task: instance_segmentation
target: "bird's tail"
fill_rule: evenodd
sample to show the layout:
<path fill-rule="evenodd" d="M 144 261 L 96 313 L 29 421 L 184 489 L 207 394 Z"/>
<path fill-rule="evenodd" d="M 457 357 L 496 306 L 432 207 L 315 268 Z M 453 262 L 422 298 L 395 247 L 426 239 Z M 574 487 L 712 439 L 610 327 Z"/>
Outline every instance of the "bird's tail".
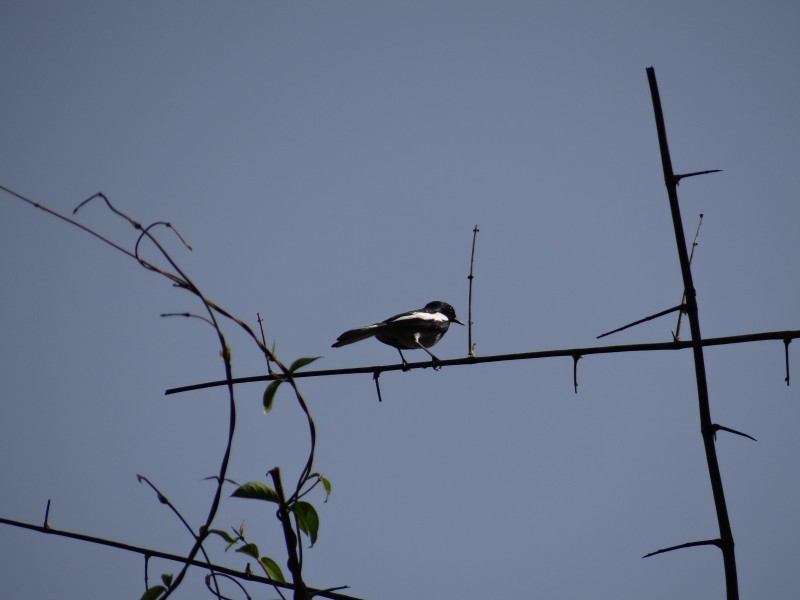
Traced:
<path fill-rule="evenodd" d="M 380 331 L 380 324 L 374 324 L 368 326 L 352 329 L 345 332 L 340 335 L 332 346 L 335 348 L 354 343 L 368 338 L 373 336 Z"/>

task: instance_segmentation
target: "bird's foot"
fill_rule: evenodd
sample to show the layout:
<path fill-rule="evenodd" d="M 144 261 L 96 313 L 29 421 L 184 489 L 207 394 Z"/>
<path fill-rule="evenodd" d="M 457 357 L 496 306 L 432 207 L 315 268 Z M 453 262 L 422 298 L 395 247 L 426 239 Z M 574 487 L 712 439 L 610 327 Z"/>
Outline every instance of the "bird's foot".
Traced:
<path fill-rule="evenodd" d="M 442 365 L 440 361 L 437 357 L 433 356 L 432 357 L 432 367 L 434 371 L 438 371 L 442 369 Z"/>
<path fill-rule="evenodd" d="M 405 372 L 409 371 L 410 369 L 410 368 L 407 361 L 404 359 L 403 358 L 402 367 L 402 371 Z"/>

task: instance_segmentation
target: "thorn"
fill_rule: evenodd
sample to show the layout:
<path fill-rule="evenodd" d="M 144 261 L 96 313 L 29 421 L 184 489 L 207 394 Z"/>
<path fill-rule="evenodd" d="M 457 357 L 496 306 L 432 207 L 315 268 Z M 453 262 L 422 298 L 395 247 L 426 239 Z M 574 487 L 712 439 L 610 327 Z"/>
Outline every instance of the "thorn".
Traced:
<path fill-rule="evenodd" d="M 785 352 L 785 364 L 786 374 L 785 381 L 787 386 L 791 385 L 790 384 L 790 380 L 789 359 L 789 345 L 791 342 L 791 338 L 784 338 Z"/>
<path fill-rule="evenodd" d="M 44 528 L 48 529 L 50 528 L 49 521 L 49 515 L 51 503 L 51 499 L 48 499 L 47 503 L 46 508 L 45 516 L 43 526 Z"/>
<path fill-rule="evenodd" d="M 747 434 L 724 426 L 717 424 L 712 424 L 714 438 L 716 441 L 716 431 L 724 431 L 745 437 L 757 442 L 756 438 L 755 438 Z"/>
<path fill-rule="evenodd" d="M 723 171 L 720 169 L 711 169 L 713 170 L 708 170 L 693 172 L 685 174 L 678 174 L 674 175 L 676 185 L 678 185 L 681 180 L 685 178 L 696 176 L 720 172 Z"/>
<path fill-rule="evenodd" d="M 578 392 L 578 387 L 577 368 L 578 362 L 582 357 L 578 354 L 573 354 L 572 359 L 573 357 L 573 373 L 574 393 L 577 394 Z"/>
<path fill-rule="evenodd" d="M 704 540 L 686 543 L 661 549 L 644 555 L 642 558 L 646 558 L 676 550 L 686 548 L 707 545 L 713 545 L 719 548 L 722 547 L 720 539 L 714 539 L 710 540 Z"/>
<path fill-rule="evenodd" d="M 683 303 L 679 305 L 659 312 L 630 323 L 628 324 L 608 332 L 598 335 L 596 339 L 599 339 L 645 322 L 677 311 L 682 311 L 687 307 Z"/>
<path fill-rule="evenodd" d="M 375 383 L 377 392 L 378 398 L 379 403 L 382 402 L 382 398 L 381 391 L 379 383 L 380 372 L 381 371 L 376 369 L 373 373 L 373 379 Z"/>

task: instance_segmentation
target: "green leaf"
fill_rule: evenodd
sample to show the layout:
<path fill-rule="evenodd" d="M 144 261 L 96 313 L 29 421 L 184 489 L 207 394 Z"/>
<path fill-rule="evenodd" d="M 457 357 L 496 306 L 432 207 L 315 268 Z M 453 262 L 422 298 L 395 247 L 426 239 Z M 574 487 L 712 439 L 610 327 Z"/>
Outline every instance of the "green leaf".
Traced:
<path fill-rule="evenodd" d="M 236 549 L 236 552 L 243 553 L 259 561 L 259 551 L 257 545 L 252 543 L 248 543 Z"/>
<path fill-rule="evenodd" d="M 243 484 L 232 493 L 231 496 L 241 498 L 263 500 L 278 503 L 280 502 L 279 496 L 275 490 L 262 482 L 254 481 Z"/>
<path fill-rule="evenodd" d="M 320 476 L 320 480 L 323 486 L 326 493 L 325 503 L 326 501 L 327 503 L 328 498 L 331 494 L 332 488 L 330 481 L 326 478 L 322 476 Z"/>
<path fill-rule="evenodd" d="M 278 388 L 281 384 L 283 380 L 275 380 L 270 383 L 266 389 L 263 396 L 263 405 L 265 414 L 271 411 L 275 395 Z"/>
<path fill-rule="evenodd" d="M 293 373 L 299 369 L 321 358 L 319 355 L 315 357 L 308 357 L 300 358 L 294 361 L 289 368 L 290 373 Z"/>
<path fill-rule="evenodd" d="M 272 579 L 276 580 L 280 582 L 285 583 L 285 579 L 279 566 L 275 561 L 268 557 L 261 557 L 259 562 L 267 575 Z"/>
<path fill-rule="evenodd" d="M 297 501 L 289 507 L 297 516 L 300 529 L 309 536 L 312 546 L 316 542 L 319 525 L 319 518 L 317 513 L 313 506 L 309 503 L 304 501 Z"/>
<path fill-rule="evenodd" d="M 163 595 L 162 594 L 166 592 L 166 587 L 159 585 L 147 589 L 141 597 L 140 600 L 156 600 Z"/>
<path fill-rule="evenodd" d="M 168 588 L 172 585 L 173 575 L 170 573 L 165 573 L 161 575 L 161 577 L 162 581 L 167 588 Z"/>
<path fill-rule="evenodd" d="M 215 534 L 223 538 L 227 542 L 226 551 L 234 544 L 239 540 L 233 537 L 224 530 L 213 529 L 208 531 L 209 534 Z"/>

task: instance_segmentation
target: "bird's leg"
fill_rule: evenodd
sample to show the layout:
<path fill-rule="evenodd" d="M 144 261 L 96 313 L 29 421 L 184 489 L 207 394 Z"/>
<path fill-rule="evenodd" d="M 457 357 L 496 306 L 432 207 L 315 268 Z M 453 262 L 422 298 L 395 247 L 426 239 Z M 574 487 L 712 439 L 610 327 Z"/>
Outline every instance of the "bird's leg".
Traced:
<path fill-rule="evenodd" d="M 402 370 L 405 372 L 409 370 L 408 364 L 402 353 L 402 352 L 398 347 L 397 349 L 400 354 L 402 362 Z"/>
<path fill-rule="evenodd" d="M 427 353 L 428 353 L 432 360 L 433 365 L 433 369 L 437 371 L 441 369 L 440 360 L 430 351 L 417 340 L 419 339 L 415 339 L 415 341 L 419 347 Z"/>

